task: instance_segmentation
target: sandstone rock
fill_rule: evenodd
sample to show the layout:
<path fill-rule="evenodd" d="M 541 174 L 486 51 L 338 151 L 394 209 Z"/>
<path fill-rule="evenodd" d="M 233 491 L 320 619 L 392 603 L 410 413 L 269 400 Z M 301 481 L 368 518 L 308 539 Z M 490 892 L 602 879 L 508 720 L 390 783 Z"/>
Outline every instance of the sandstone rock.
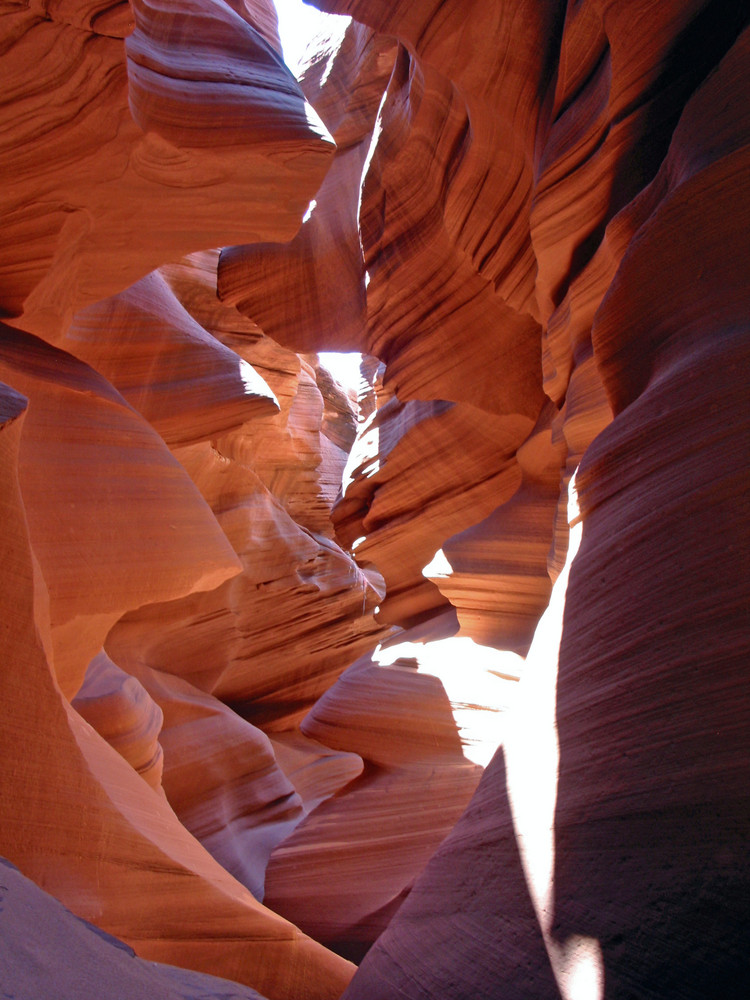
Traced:
<path fill-rule="evenodd" d="M 183 679 L 143 667 L 137 673 L 144 686 L 164 713 L 164 727 L 159 738 L 164 751 L 163 788 L 170 804 L 183 824 L 222 866 L 251 891 L 256 899 L 263 900 L 265 867 L 273 847 L 290 833 L 303 817 L 302 803 L 276 763 L 273 749 L 267 737 L 214 698 L 196 689 Z"/>
<path fill-rule="evenodd" d="M 162 263 L 190 251 L 242 240 L 291 238 L 328 165 L 334 145 L 267 38 L 271 13 L 266 0 L 255 0 L 251 5 L 187 0 L 175 9 L 145 0 L 132 3 L 135 26 L 124 47 L 120 37 L 130 28 L 121 4 L 102 14 L 101 4 L 71 1 L 36 10 L 34 5 L 11 4 L 3 11 L 0 35 L 3 39 L 3 90 L 15 103 L 4 133 L 4 168 L 12 183 L 5 185 L 0 203 L 5 233 L 0 269 L 3 313 L 28 331 L 44 336 L 58 336 L 77 309 L 124 289 Z M 99 14 L 106 18 L 113 37 L 98 33 Z M 211 198 L 196 197 L 196 191 L 210 186 Z"/>
<path fill-rule="evenodd" d="M 276 761 L 292 783 L 303 802 L 306 812 L 312 812 L 319 804 L 339 791 L 362 773 L 363 761 L 358 755 L 334 750 L 307 737 L 298 731 L 275 733 L 271 738 Z"/>
<path fill-rule="evenodd" d="M 23 396 L 11 390 L 2 393 L 0 508 L 3 526 L 3 564 L 6 574 L 1 607 L 7 667 L 1 674 L 2 698 L 13 724 L 0 730 L 0 755 L 4 771 L 4 792 L 14 808 L 5 811 L 0 840 L 3 853 L 16 859 L 40 885 L 67 902 L 74 911 L 129 941 L 144 958 L 176 960 L 192 968 L 224 971 L 233 978 L 254 982 L 268 996 L 337 996 L 350 975 L 350 968 L 260 905 L 193 840 L 160 796 L 73 710 L 62 695 L 48 661 L 53 648 L 46 588 L 30 549 L 17 470 L 24 406 Z M 35 753 L 29 753 L 29 735 L 44 733 Z"/>
<path fill-rule="evenodd" d="M 329 350 L 362 350 L 366 315 L 366 270 L 361 248 L 358 215 L 359 190 L 381 98 L 388 81 L 396 50 L 395 40 L 377 35 L 352 21 L 335 50 L 318 52 L 302 83 L 307 98 L 322 117 L 338 145 L 334 162 L 308 209 L 300 232 L 290 244 L 259 244 L 225 249 L 219 265 L 219 291 L 222 299 L 257 321 L 267 334 L 292 350 L 307 353 L 325 343 Z M 336 73 L 328 72 L 335 57 Z"/>
<path fill-rule="evenodd" d="M 478 523 L 447 539 L 433 560 L 423 571 L 455 608 L 461 632 L 486 645 L 526 653 L 537 623 L 549 600 L 554 566 L 550 566 L 555 506 L 560 491 L 561 465 L 565 452 L 561 441 L 553 438 L 553 428 L 558 418 L 551 406 L 541 416 L 534 431 L 518 450 L 517 459 L 522 475 L 521 483 L 513 496 Z"/>
<path fill-rule="evenodd" d="M 493 416 L 471 406 L 437 400 L 429 404 L 416 401 L 403 404 L 393 397 L 379 408 L 364 428 L 349 460 L 342 499 L 332 513 L 337 535 L 363 565 L 376 565 L 386 581 L 386 597 L 380 606 L 380 620 L 408 626 L 445 606 L 445 599 L 421 574 L 442 541 L 488 514 L 504 499 L 509 499 L 519 487 L 523 475 L 514 453 L 533 429 L 533 421 L 521 415 Z M 420 468 L 419 478 L 413 475 L 414 468 Z"/>
<path fill-rule="evenodd" d="M 163 269 L 164 276 L 184 306 L 218 339 L 249 364 L 272 390 L 280 408 L 280 418 L 255 418 L 251 431 L 239 437 L 223 438 L 219 447 L 249 463 L 268 488 L 303 525 L 319 533 L 331 536 L 330 510 L 339 493 L 344 466 L 357 432 L 356 404 L 320 366 L 316 356 L 299 356 L 282 347 L 264 333 L 257 324 L 236 310 L 217 301 L 217 251 L 193 255 Z"/>
<path fill-rule="evenodd" d="M 410 890 L 415 878 L 464 808 L 503 734 L 505 707 L 512 703 L 516 681 L 501 677 L 480 663 L 481 653 L 494 668 L 503 658 L 493 650 L 483 650 L 466 639 L 450 639 L 426 644 L 402 643 L 380 650 L 376 662 L 366 657 L 354 664 L 318 703 L 301 725 L 302 733 L 329 747 L 357 754 L 365 763 L 365 771 L 331 799 L 316 808 L 272 854 L 267 874 L 267 903 L 316 938 L 349 957 L 359 958 L 388 924 Z M 505 668 L 516 670 L 521 658 L 508 656 Z"/>
<path fill-rule="evenodd" d="M 274 343 L 256 325 L 216 300 L 216 254 L 201 254 L 165 269 L 166 278 L 180 299 L 214 335 L 261 375 L 278 401 L 279 414 L 253 417 L 248 423 L 195 445 L 174 447 L 174 453 L 198 487 L 242 562 L 243 574 L 234 582 L 201 597 L 148 605 L 122 618 L 108 636 L 107 649 L 118 665 L 137 673 L 142 665 L 182 676 L 204 691 L 232 703 L 248 720 L 276 731 L 292 728 L 340 673 L 385 633 L 371 615 L 383 593 L 381 575 L 361 569 L 331 538 L 330 511 L 355 422 L 352 401 L 312 364 Z"/>
<path fill-rule="evenodd" d="M 278 412 L 278 404 L 271 390 L 249 364 L 206 332 L 178 302 L 161 277 L 155 272 L 125 291 L 78 312 L 60 344 L 104 375 L 172 447 L 206 440 L 236 428 L 253 418 Z"/>
<path fill-rule="evenodd" d="M 222 456 L 209 444 L 179 450 L 179 458 L 215 510 L 218 522 L 241 559 L 243 574 L 209 593 L 163 604 L 150 604 L 121 618 L 108 637 L 106 649 L 117 663 L 135 671 L 140 664 L 179 674 L 201 689 L 233 704 L 251 721 L 280 730 L 291 728 L 355 656 L 384 633 L 372 620 L 371 611 L 383 593 L 334 542 L 300 527 L 246 465 Z M 281 646 L 278 639 L 280 633 L 286 638 Z"/>
<path fill-rule="evenodd" d="M 21 451 L 20 480 L 33 548 L 49 593 L 55 675 L 68 698 L 76 694 L 89 661 L 99 651 L 110 628 L 125 611 L 154 600 L 170 600 L 197 590 L 210 590 L 239 571 L 237 559 L 197 490 L 153 430 L 98 373 L 71 356 L 15 329 L 3 327 L 0 333 L 0 373 L 31 400 Z"/>
<path fill-rule="evenodd" d="M 506 902 L 517 918 L 514 938 L 502 928 L 495 892 L 472 891 L 486 803 L 506 784 L 499 762 L 485 774 L 485 784 L 355 978 L 347 996 L 469 997 L 606 995 L 742 995 L 749 981 L 738 927 L 745 924 L 747 869 L 737 847 L 747 802 L 739 730 L 747 722 L 744 701 L 737 691 L 738 595 L 749 590 L 744 566 L 734 562 L 717 588 L 710 557 L 739 537 L 747 479 L 727 441 L 745 441 L 747 407 L 734 388 L 746 346 L 746 197 L 737 138 L 748 130 L 730 94 L 748 93 L 739 65 L 746 41 L 740 39 L 682 111 L 685 100 L 732 43 L 741 20 L 727 8 L 719 24 L 681 4 L 661 6 L 634 47 L 629 40 L 632 11 L 614 7 L 605 19 L 593 3 L 569 10 L 563 35 L 558 118 L 536 148 L 542 159 L 532 223 L 540 317 L 548 316 L 545 387 L 563 406 L 555 427 L 568 446 L 566 479 L 580 458 L 581 548 L 558 602 L 559 676 L 529 689 L 531 736 L 509 744 L 511 804 L 491 821 L 493 845 L 480 857 L 502 863 Z M 551 798 L 527 764 L 543 744 L 551 747 Z M 557 660 L 554 643 L 548 651 L 532 646 L 529 667 Z M 742 263 L 728 272 L 718 244 L 735 248 Z M 402 30 L 428 52 L 430 35 L 417 36 L 408 18 Z M 702 274 L 708 274 L 714 296 L 700 294 Z M 679 569 L 688 551 L 695 576 Z M 741 209 L 731 213 L 723 199 L 737 198 Z M 381 31 L 385 20 L 371 11 L 370 22 Z M 720 108 L 714 125 L 707 107 Z"/>
<path fill-rule="evenodd" d="M 80 1000 L 99 1000 L 102 994 L 102 982 L 106 981 L 107 996 L 114 1000 L 149 1000 L 157 995 L 164 1000 L 191 1000 L 199 990 L 203 1000 L 264 1000 L 255 990 L 208 975 L 139 959 L 130 947 L 86 921 L 74 916 L 52 897 L 41 890 L 7 861 L 0 859 L 0 874 L 3 915 L 3 949 L 0 958 L 0 972 L 5 993 L 20 998 L 47 996 L 52 983 L 58 996 L 74 996 Z"/>
<path fill-rule="evenodd" d="M 522 999 L 531 995 L 552 1000 L 559 995 L 529 896 L 513 830 L 512 817 L 506 794 L 502 751 L 498 751 L 468 808 L 432 858 L 390 926 L 367 955 L 344 997 L 348 1000 L 406 996 L 455 998 L 472 997 L 493 1000 L 499 996 Z"/>
<path fill-rule="evenodd" d="M 164 718 L 161 710 L 137 678 L 122 671 L 102 651 L 89 664 L 83 684 L 72 703 L 77 712 L 157 791 L 161 790 L 163 766 L 163 748 L 159 739 Z"/>
<path fill-rule="evenodd" d="M 737 998 L 747 995 L 747 748 L 748 448 L 748 12 L 733 0 L 535 2 L 320 0 L 359 21 L 311 61 L 300 89 L 284 67 L 270 0 L 141 0 L 109 7 L 96 0 L 6 3 L 1 18 L 4 178 L 0 259 L 0 379 L 0 496 L 2 704 L 0 850 L 78 914 L 125 939 L 142 955 L 236 978 L 272 999 L 332 997 L 455 1000 L 542 997 Z M 316 352 L 339 347 L 364 352 L 360 426 L 353 398 L 322 370 Z M 160 995 L 210 994 L 215 986 L 161 970 Z M 304 932 L 364 961 L 358 973 Z M 51 994 L 42 955 L 32 997 Z M 136 991 L 144 969 L 120 948 Z M 12 953 L 13 984 L 29 988 Z"/>

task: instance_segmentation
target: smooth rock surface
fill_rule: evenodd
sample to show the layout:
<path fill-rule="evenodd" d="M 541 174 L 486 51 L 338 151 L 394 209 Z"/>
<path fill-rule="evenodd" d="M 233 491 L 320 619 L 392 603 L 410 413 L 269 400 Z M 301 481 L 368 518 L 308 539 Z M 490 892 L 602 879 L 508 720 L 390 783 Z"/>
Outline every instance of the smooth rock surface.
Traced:
<path fill-rule="evenodd" d="M 104 981 L 109 1000 L 152 1000 L 156 995 L 162 1000 L 194 1000 L 197 995 L 207 1000 L 264 1000 L 255 990 L 211 976 L 176 967 L 142 960 L 124 943 L 69 912 L 55 899 L 42 891 L 7 861 L 0 859 L 0 924 L 4 946 L 0 955 L 0 979 L 4 993 L 19 1000 L 35 1000 L 52 995 L 51 986 L 56 997 L 83 1000 L 101 1000 Z"/>
<path fill-rule="evenodd" d="M 278 1000 L 523 1000 L 738 999 L 750 993 L 747 951 L 750 715 L 745 679 L 748 655 L 750 414 L 747 391 L 750 296 L 750 60 L 747 5 L 731 0 L 413 0 L 320 0 L 320 6 L 355 18 L 308 62 L 300 86 L 284 66 L 271 0 L 8 1 L 0 11 L 3 182 L 0 198 L 0 701 L 0 852 L 73 912 L 127 942 L 139 955 L 242 981 L 217 990 Z M 0 955 L 32 997 L 55 996 L 56 934 L 47 953 L 26 923 L 0 938 Z M 361 350 L 364 381 L 358 399 L 322 368 L 317 351 Z M 212 995 L 213 987 L 161 970 L 164 995 Z M 83 928 L 80 995 L 113 959 L 87 951 Z M 144 967 L 120 947 L 135 988 Z"/>

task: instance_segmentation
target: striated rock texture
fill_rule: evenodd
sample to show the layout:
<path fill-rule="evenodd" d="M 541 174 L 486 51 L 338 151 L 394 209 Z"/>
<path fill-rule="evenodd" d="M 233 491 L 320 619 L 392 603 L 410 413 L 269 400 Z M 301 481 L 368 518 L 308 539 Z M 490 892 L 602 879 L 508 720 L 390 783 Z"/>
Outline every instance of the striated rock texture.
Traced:
<path fill-rule="evenodd" d="M 74 310 L 120 290 L 169 259 L 186 252 L 239 239 L 287 239 L 294 235 L 302 210 L 324 176 L 334 145 L 280 60 L 270 0 L 231 4 L 218 0 L 182 0 L 176 6 L 141 0 L 103 8 L 96 0 L 64 0 L 60 3 L 11 2 L 3 7 L 2 89 L 10 103 L 3 136 L 4 184 L 0 207 L 6 227 L 0 271 L 3 277 L 2 310 L 30 332 L 56 336 L 65 329 Z M 196 197 L 203 188 L 212 190 L 209 198 Z"/>
<path fill-rule="evenodd" d="M 500 737 L 517 687 L 516 677 L 499 677 L 478 660 L 494 651 L 478 649 L 469 639 L 444 639 L 426 645 L 403 643 L 381 650 L 375 659 L 362 658 L 323 696 L 301 724 L 302 733 L 325 745 L 357 755 L 363 763 L 362 773 L 336 796 L 320 806 L 274 851 L 266 875 L 266 904 L 276 911 L 292 917 L 307 933 L 350 958 L 359 958 L 382 932 L 410 890 L 415 877 L 466 806 Z M 507 669 L 518 669 L 519 657 L 506 656 Z M 454 676 L 463 659 L 460 681 Z"/>
<path fill-rule="evenodd" d="M 0 697 L 1 855 L 23 872 L 1 867 L 0 992 L 21 997 L 94 996 L 103 980 L 125 997 L 263 997 L 267 1000 L 566 1000 L 744 998 L 750 990 L 746 929 L 750 924 L 750 703 L 745 676 L 750 650 L 750 402 L 750 34 L 746 5 L 733 0 L 319 0 L 320 8 L 350 16 L 311 57 L 300 85 L 284 67 L 272 0 L 11 0 L 0 8 L 3 180 L 0 196 Z M 363 386 L 358 399 L 319 364 L 319 350 L 362 351 Z"/>
<path fill-rule="evenodd" d="M 98 1000 L 102 995 L 102 983 L 107 982 L 107 996 L 115 1000 L 147 1000 L 155 996 L 168 1000 L 192 1000 L 199 995 L 205 998 L 231 998 L 235 1000 L 264 1000 L 255 990 L 199 973 L 172 966 L 143 961 L 127 945 L 67 911 L 61 904 L 42 891 L 5 860 L 0 860 L 3 942 L 0 966 L 3 988 L 7 995 L 15 997 L 39 996 L 44 983 L 53 988 L 56 996 L 74 996 L 83 1000 Z"/>
<path fill-rule="evenodd" d="M 265 996 L 337 996 L 350 974 L 344 964 L 259 904 L 187 832 L 163 798 L 70 706 L 56 677 L 55 637 L 51 621 L 53 599 L 48 595 L 40 567 L 30 544 L 18 472 L 27 402 L 20 394 L 3 386 L 2 481 L 3 565 L 6 574 L 2 610 L 5 665 L 0 680 L 10 722 L 0 735 L 6 808 L 2 828 L 2 850 L 58 898 L 69 900 L 76 911 L 133 943 L 143 958 L 177 961 L 191 968 L 226 972 L 231 978 L 254 982 Z M 42 975 L 38 987 L 41 994 L 50 987 Z"/>

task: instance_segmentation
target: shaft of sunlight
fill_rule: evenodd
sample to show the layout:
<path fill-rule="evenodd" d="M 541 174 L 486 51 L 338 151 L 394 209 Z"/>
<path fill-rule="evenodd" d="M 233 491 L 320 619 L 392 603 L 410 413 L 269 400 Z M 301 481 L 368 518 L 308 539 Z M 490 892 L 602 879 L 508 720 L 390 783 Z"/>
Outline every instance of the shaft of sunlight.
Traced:
<path fill-rule="evenodd" d="M 274 0 L 278 17 L 280 38 L 286 63 L 295 76 L 299 77 L 308 60 L 307 54 L 312 40 L 323 37 L 328 41 L 326 48 L 331 50 L 333 55 L 338 50 L 345 30 L 352 19 L 346 16 L 327 14 L 298 0 Z M 331 71 L 328 65 L 326 72 Z"/>

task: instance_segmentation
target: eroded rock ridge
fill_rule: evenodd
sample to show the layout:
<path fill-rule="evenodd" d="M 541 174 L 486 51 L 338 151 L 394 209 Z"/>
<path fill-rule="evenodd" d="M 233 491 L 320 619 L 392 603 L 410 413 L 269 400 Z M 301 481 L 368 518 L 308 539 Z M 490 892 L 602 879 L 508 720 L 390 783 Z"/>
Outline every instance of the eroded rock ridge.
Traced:
<path fill-rule="evenodd" d="M 352 18 L 313 52 L 299 84 L 284 65 L 272 0 L 10 0 L 0 11 L 3 177 L 0 199 L 0 493 L 2 705 L 0 854 L 8 859 L 0 911 L 0 986 L 6 994 L 37 999 L 111 979 L 122 997 L 260 996 L 272 1000 L 608 1000 L 612 998 L 745 998 L 749 988 L 750 705 L 746 677 L 750 646 L 750 402 L 750 32 L 745 5 L 731 0 L 415 0 L 318 0 L 319 8 Z M 318 351 L 362 352 L 359 397 L 320 365 Z"/>

